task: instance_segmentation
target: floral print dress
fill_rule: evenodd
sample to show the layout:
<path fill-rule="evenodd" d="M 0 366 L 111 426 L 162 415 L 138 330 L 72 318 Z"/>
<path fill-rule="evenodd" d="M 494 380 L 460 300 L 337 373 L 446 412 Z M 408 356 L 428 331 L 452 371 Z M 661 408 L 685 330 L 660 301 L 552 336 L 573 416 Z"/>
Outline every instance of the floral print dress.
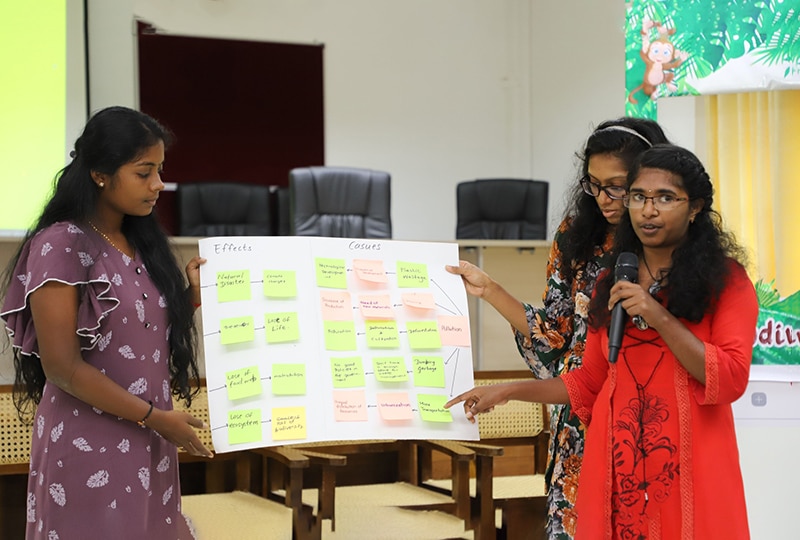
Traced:
<path fill-rule="evenodd" d="M 517 345 L 523 358 L 538 379 L 554 378 L 581 366 L 587 333 L 589 304 L 598 275 L 606 266 L 605 255 L 612 245 L 613 237 L 608 234 L 603 246 L 596 246 L 593 257 L 578 269 L 571 281 L 564 280 L 562 267 L 571 262 L 563 260 L 561 246 L 565 233 L 572 223 L 567 218 L 558 227 L 550 253 L 547 270 L 547 283 L 543 298 L 543 307 L 539 308 L 524 304 L 530 332 L 526 335 L 516 332 Z M 545 477 L 548 488 L 548 511 L 547 534 L 550 539 L 573 539 L 576 525 L 575 503 L 584 447 L 584 427 L 568 405 L 552 405 L 550 409 L 550 436 L 548 462 Z"/>
<path fill-rule="evenodd" d="M 195 537 L 180 510 L 181 499 L 176 447 L 152 430 L 98 410 L 47 381 L 34 420 L 27 500 L 27 539 L 67 540 L 93 538 L 114 538 L 183 539 Z M 172 410 L 169 372 L 168 321 L 166 303 L 140 261 L 122 254 L 91 229 L 62 221 L 42 230 L 27 243 L 18 263 L 0 314 L 4 320 L 13 345 L 23 356 L 38 355 L 38 346 L 28 296 L 47 282 L 56 281 L 79 288 L 78 333 L 83 359 L 128 391 L 164 410 Z"/>

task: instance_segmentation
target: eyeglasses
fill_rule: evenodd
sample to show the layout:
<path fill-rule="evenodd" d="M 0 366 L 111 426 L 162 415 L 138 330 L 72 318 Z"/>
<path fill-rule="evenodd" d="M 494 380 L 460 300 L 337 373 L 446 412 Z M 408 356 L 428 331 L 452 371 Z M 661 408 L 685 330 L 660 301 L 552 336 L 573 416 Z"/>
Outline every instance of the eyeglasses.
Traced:
<path fill-rule="evenodd" d="M 624 206 L 630 209 L 640 209 L 644 207 L 647 200 L 652 201 L 653 206 L 658 210 L 663 210 L 668 211 L 677 207 L 677 205 L 683 201 L 687 201 L 689 197 L 675 197 L 674 195 L 664 194 L 653 196 L 646 196 L 642 193 L 632 193 L 623 198 Z"/>
<path fill-rule="evenodd" d="M 599 184 L 591 181 L 588 177 L 585 177 L 579 181 L 584 193 L 585 193 L 594 197 L 598 197 L 602 190 L 611 200 L 619 200 L 624 198 L 627 193 L 627 189 L 622 186 L 602 186 Z"/>

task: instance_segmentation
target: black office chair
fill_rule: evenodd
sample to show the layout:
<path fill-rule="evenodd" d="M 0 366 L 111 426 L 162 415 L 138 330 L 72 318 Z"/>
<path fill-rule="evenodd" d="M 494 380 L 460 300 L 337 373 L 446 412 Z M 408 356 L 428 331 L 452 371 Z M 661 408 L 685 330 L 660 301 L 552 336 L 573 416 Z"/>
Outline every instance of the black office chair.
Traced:
<path fill-rule="evenodd" d="M 481 179 L 462 182 L 457 185 L 457 220 L 456 239 L 545 239 L 547 235 L 548 182 L 539 180 L 497 178 L 499 179 Z"/>
<path fill-rule="evenodd" d="M 179 218 L 179 236 L 267 236 L 275 233 L 270 209 L 271 203 L 271 186 L 226 182 L 211 182 L 207 183 L 179 183 L 176 190 Z"/>
<path fill-rule="evenodd" d="M 291 235 L 364 238 L 392 238 L 390 203 L 390 175 L 385 172 L 358 168 L 321 166 L 292 169 L 289 174 L 290 222 Z"/>

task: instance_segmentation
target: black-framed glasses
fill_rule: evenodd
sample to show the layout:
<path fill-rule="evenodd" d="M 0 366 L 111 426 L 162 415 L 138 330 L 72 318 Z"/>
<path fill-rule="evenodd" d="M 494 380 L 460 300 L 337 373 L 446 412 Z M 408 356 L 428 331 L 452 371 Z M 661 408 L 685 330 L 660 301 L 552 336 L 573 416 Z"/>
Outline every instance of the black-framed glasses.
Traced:
<path fill-rule="evenodd" d="M 594 197 L 598 197 L 602 190 L 611 200 L 623 200 L 627 193 L 626 187 L 622 186 L 602 186 L 598 183 L 592 182 L 588 176 L 580 180 L 580 184 L 584 193 L 585 193 Z"/>
<path fill-rule="evenodd" d="M 656 210 L 663 210 L 667 211 L 676 208 L 681 202 L 690 200 L 686 197 L 679 197 L 669 194 L 663 194 L 652 196 L 647 196 L 642 193 L 635 192 L 628 195 L 623 198 L 624 206 L 630 209 L 640 209 L 644 207 L 647 200 L 651 200 Z"/>

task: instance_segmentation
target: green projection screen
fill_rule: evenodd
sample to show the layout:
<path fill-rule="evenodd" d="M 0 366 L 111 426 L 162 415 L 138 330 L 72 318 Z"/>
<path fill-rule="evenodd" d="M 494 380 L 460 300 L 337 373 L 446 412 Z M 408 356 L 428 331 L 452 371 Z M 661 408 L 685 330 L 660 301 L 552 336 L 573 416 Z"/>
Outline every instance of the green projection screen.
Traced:
<path fill-rule="evenodd" d="M 20 1 L 4 1 L 0 2 L 0 103 L 0 215 L 0 234 L 27 229 L 38 215 L 52 188 L 52 181 L 58 170 L 64 166 L 66 142 L 66 0 L 41 0 L 36 2 Z"/>

